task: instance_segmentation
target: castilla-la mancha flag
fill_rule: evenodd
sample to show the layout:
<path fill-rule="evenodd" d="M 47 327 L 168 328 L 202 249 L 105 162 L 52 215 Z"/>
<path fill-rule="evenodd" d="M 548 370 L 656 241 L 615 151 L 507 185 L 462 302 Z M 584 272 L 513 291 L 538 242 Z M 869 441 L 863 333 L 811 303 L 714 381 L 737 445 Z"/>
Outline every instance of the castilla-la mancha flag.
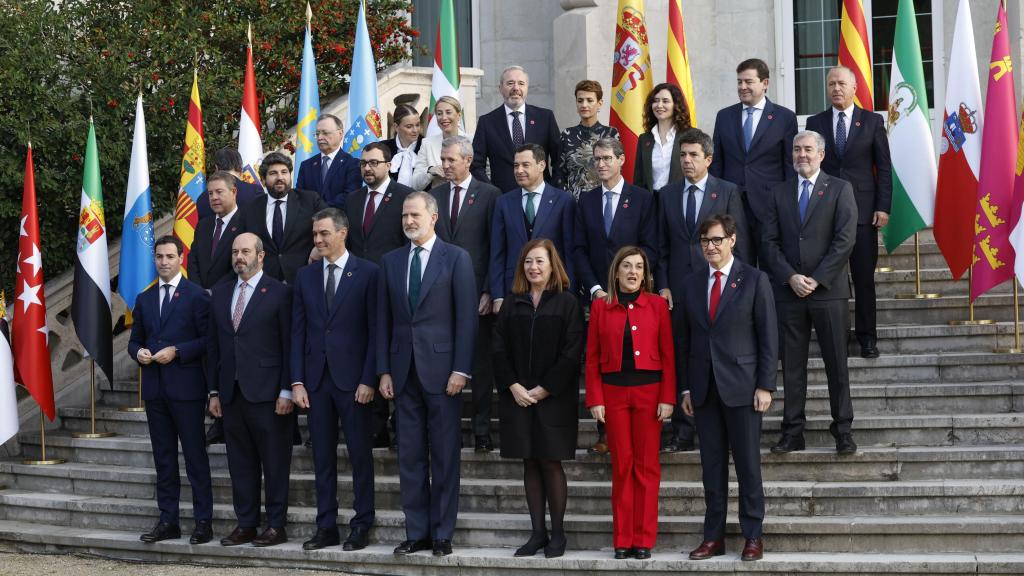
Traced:
<path fill-rule="evenodd" d="M 643 0 L 618 0 L 611 99 L 610 125 L 618 130 L 620 139 L 624 147 L 626 160 L 621 172 L 627 180 L 632 181 L 638 137 L 645 131 L 643 117 L 645 101 L 653 86 L 648 34 L 645 22 Z"/>

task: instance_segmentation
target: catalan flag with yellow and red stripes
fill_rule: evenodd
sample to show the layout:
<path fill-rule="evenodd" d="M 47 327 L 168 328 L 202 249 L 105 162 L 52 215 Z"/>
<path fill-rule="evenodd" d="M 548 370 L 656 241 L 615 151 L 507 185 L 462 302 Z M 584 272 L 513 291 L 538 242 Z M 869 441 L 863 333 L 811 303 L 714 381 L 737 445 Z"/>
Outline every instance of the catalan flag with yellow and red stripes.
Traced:
<path fill-rule="evenodd" d="M 856 105 L 866 110 L 873 110 L 873 93 L 871 61 L 871 49 L 864 12 L 862 0 L 843 0 L 839 54 L 838 60 L 840 65 L 849 68 L 854 74 L 857 85 L 854 101 Z"/>
<path fill-rule="evenodd" d="M 682 0 L 670 0 L 669 15 L 666 81 L 679 87 L 686 101 L 692 127 L 697 127 L 696 106 L 688 52 L 686 42 L 682 9 Z"/>
<path fill-rule="evenodd" d="M 205 189 L 205 157 L 201 107 L 198 86 L 198 75 L 196 70 L 189 103 L 178 196 L 177 200 L 173 233 L 185 246 L 181 265 L 183 274 L 187 274 L 187 260 L 198 220 L 196 202 Z"/>

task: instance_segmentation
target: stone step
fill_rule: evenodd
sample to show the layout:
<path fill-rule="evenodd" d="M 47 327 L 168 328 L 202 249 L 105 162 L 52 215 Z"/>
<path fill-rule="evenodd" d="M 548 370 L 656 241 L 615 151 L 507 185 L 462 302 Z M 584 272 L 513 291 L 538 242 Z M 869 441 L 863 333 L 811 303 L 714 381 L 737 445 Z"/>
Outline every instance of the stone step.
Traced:
<path fill-rule="evenodd" d="M 313 552 L 304 552 L 298 539 L 270 548 L 236 547 L 226 548 L 213 544 L 190 546 L 186 538 L 149 545 L 139 542 L 137 532 L 56 526 L 27 522 L 0 520 L 0 548 L 29 552 L 83 553 L 133 561 L 207 565 L 215 568 L 223 565 L 339 571 L 406 576 L 446 576 L 452 574 L 520 575 L 527 572 L 541 576 L 616 574 L 632 571 L 648 574 L 671 575 L 693 571 L 712 574 L 731 574 L 755 570 L 761 576 L 785 576 L 803 574 L 847 576 L 936 575 L 966 574 L 987 576 L 1024 573 L 1024 554 L 974 553 L 892 554 L 831 552 L 827 553 L 779 552 L 773 548 L 774 540 L 768 540 L 766 556 L 754 566 L 740 561 L 737 552 L 741 543 L 730 537 L 727 555 L 712 560 L 697 562 L 687 560 L 678 548 L 662 545 L 655 548 L 651 561 L 613 560 L 609 549 L 569 550 L 563 558 L 513 558 L 509 547 L 460 547 L 457 541 L 452 555 L 438 559 L 423 552 L 407 558 L 392 554 L 393 543 L 374 544 L 359 552 L 342 552 L 338 546 Z"/>
<path fill-rule="evenodd" d="M 877 553 L 913 552 L 1017 552 L 1024 546 L 1024 515 L 953 514 L 946 516 L 769 516 L 764 519 L 764 534 L 774 550 L 780 552 L 826 552 L 837 551 Z M 0 493 L 0 520 L 4 520 L 101 530 L 114 529 L 141 533 L 150 529 L 158 513 L 155 500 L 83 496 L 72 494 L 56 494 L 8 489 Z M 527 537 L 531 525 L 527 514 L 461 512 L 457 521 L 454 544 L 469 547 L 518 547 Z M 586 515 L 566 514 L 565 525 L 569 548 L 591 550 L 610 546 L 612 527 L 611 515 Z M 681 550 L 696 546 L 702 538 L 703 515 L 664 515 L 659 516 L 658 545 Z M 404 517 L 400 511 L 378 510 L 370 539 L 376 543 L 396 543 L 405 539 Z M 288 513 L 288 534 L 297 541 L 310 537 L 315 530 L 316 508 L 291 506 Z M 229 504 L 214 504 L 214 534 L 227 534 L 235 525 L 235 516 Z M 192 524 L 191 505 L 182 501 L 181 516 L 186 529 Z M 731 537 L 739 533 L 738 523 L 732 514 L 725 529 Z M 339 510 L 339 524 L 347 523 L 349 511 Z"/>
<path fill-rule="evenodd" d="M 954 280 L 948 268 L 944 265 L 934 268 L 921 268 L 921 291 L 928 293 L 937 293 L 950 296 L 956 295 L 963 296 L 967 295 L 969 291 L 969 284 L 966 276 L 959 280 Z M 910 267 L 895 268 L 889 272 L 876 272 L 874 276 L 876 287 L 876 297 L 881 298 L 890 298 L 897 294 L 907 294 L 916 292 L 916 272 L 911 263 Z M 1005 282 L 989 290 L 989 294 L 1012 294 L 1012 282 Z"/>
<path fill-rule="evenodd" d="M 968 319 L 968 299 L 966 295 L 952 296 L 942 294 L 939 298 L 914 300 L 907 300 L 891 298 L 878 298 L 876 307 L 877 311 L 877 320 L 880 325 L 940 325 L 955 321 Z M 1012 294 L 986 294 L 975 300 L 975 318 L 989 319 L 1001 322 L 1013 322 L 1013 301 Z M 851 302 L 851 321 L 854 307 Z"/>
<path fill-rule="evenodd" d="M 764 483 L 766 513 L 771 516 L 906 515 L 950 515 L 967 509 L 976 514 L 1015 514 L 1024 512 L 1024 480 L 963 480 L 855 482 L 832 481 L 822 482 L 768 481 Z M 156 499 L 154 469 L 90 464 L 66 464 L 59 469 L 25 465 L 15 462 L 0 462 L 0 481 L 16 490 L 117 498 Z M 528 514 L 523 484 L 503 479 L 481 479 L 463 478 L 460 485 L 460 512 Z M 704 491 L 700 480 L 684 481 L 662 480 L 659 491 L 661 514 L 690 516 L 704 514 Z M 611 515 L 611 483 L 607 481 L 574 480 L 569 483 L 567 514 Z M 382 510 L 401 510 L 399 478 L 393 475 L 377 475 L 374 482 L 375 506 Z M 290 479 L 289 502 L 291 506 L 316 507 L 316 498 L 313 473 L 293 472 Z M 214 469 L 212 475 L 215 503 L 231 504 L 231 480 L 226 469 Z M 346 475 L 338 475 L 338 499 L 344 508 L 353 498 L 351 478 Z M 737 484 L 730 484 L 730 513 L 736 514 Z M 183 500 L 192 499 L 187 478 L 182 471 Z"/>

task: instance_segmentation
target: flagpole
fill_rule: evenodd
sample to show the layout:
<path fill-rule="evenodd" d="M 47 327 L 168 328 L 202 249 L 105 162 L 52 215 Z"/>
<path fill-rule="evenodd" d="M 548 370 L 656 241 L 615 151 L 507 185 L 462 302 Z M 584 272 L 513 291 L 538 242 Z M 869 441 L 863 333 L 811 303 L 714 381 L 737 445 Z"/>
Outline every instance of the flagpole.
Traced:
<path fill-rule="evenodd" d="M 144 412 L 145 410 L 144 403 L 142 397 L 142 385 L 141 378 L 142 380 L 141 365 L 138 369 L 137 382 L 137 393 L 138 401 L 136 406 L 123 406 L 119 408 L 119 411 L 124 412 Z"/>
<path fill-rule="evenodd" d="M 75 438 L 86 438 L 90 439 L 111 437 L 117 434 L 113 432 L 96 432 L 96 403 L 95 392 L 96 388 L 95 367 L 95 360 L 90 358 L 90 432 L 73 432 L 72 435 Z"/>
<path fill-rule="evenodd" d="M 894 294 L 894 299 L 934 299 L 940 296 L 938 293 L 926 293 L 922 292 L 921 279 L 921 268 L 920 241 L 919 232 L 915 232 L 914 236 L 915 254 L 915 293 Z"/>
<path fill-rule="evenodd" d="M 66 459 L 56 458 L 48 459 L 46 452 L 45 418 L 41 406 L 40 409 L 40 427 L 41 449 L 41 459 L 27 459 L 23 460 L 23 464 L 28 465 L 54 465 L 66 463 Z"/>
<path fill-rule="evenodd" d="M 973 265 L 968 268 L 968 279 L 969 287 L 968 291 L 969 313 L 969 318 L 966 320 L 953 320 L 949 321 L 949 325 L 989 325 L 994 324 L 994 320 L 990 319 L 976 319 L 974 312 L 974 304 L 970 297 L 973 289 Z"/>
<path fill-rule="evenodd" d="M 1015 277 L 1013 280 L 1013 299 L 1014 317 L 1013 321 L 1014 327 L 1014 346 L 1010 348 L 995 348 L 993 352 L 1001 354 L 1019 354 L 1024 353 L 1024 347 L 1022 347 L 1022 343 L 1020 327 L 1020 310 L 1019 303 L 1018 282 Z"/>

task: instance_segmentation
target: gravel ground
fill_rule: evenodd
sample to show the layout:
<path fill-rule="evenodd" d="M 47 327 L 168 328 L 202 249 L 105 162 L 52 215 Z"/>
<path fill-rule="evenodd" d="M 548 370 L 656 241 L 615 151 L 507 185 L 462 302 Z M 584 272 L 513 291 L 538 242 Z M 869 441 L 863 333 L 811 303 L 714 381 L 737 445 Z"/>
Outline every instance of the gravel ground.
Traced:
<path fill-rule="evenodd" d="M 94 576 L 100 573 L 104 576 L 137 576 L 141 574 L 148 576 L 321 576 L 329 575 L 350 576 L 345 573 L 303 570 L 290 570 L 263 568 L 243 568 L 211 567 L 177 564 L 143 564 L 76 555 L 49 555 L 0 553 L 0 576 Z"/>

